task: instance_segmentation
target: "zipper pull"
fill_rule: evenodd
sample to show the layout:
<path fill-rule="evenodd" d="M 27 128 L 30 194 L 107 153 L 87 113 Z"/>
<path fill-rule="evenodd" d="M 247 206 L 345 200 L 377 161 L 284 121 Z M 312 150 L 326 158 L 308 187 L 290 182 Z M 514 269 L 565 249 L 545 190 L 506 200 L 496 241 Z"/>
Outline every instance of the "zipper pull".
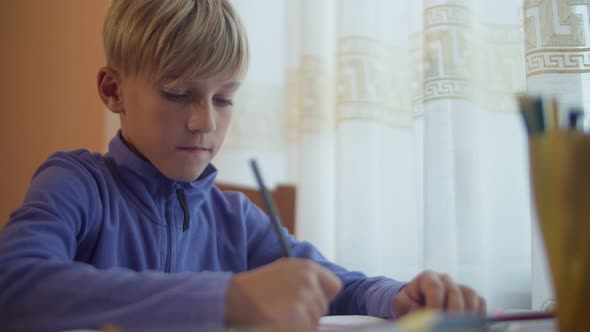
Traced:
<path fill-rule="evenodd" d="M 176 191 L 177 197 L 183 211 L 184 216 L 183 223 L 183 232 L 185 232 L 189 227 L 190 218 L 190 214 L 188 206 L 185 195 L 184 189 L 180 188 L 177 188 Z"/>

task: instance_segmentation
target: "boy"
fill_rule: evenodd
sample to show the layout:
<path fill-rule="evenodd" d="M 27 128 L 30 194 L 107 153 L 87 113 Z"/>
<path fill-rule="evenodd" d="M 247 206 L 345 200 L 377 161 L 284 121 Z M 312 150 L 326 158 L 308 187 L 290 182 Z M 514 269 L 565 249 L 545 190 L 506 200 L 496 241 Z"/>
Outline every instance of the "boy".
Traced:
<path fill-rule="evenodd" d="M 137 327 L 207 326 L 212 327 L 263 325 L 273 327 L 314 328 L 321 316 L 327 314 L 356 314 L 395 318 L 424 306 L 454 311 L 485 311 L 485 302 L 470 288 L 455 284 L 448 276 L 426 271 L 407 284 L 383 277 L 369 278 L 358 272 L 350 272 L 324 259 L 311 244 L 288 239 L 295 258 L 280 259 L 280 246 L 265 214 L 239 193 L 221 192 L 213 183 L 217 171 L 210 162 L 221 146 L 232 114 L 232 99 L 245 73 L 248 62 L 248 44 L 242 25 L 228 0 L 114 0 L 109 7 L 104 24 L 104 42 L 107 66 L 99 70 L 97 82 L 100 97 L 108 109 L 120 116 L 121 131 L 111 140 L 106 156 L 81 150 L 53 154 L 36 172 L 22 207 L 13 212 L 10 221 L 0 235 L 0 325 L 7 331 L 49 331 L 79 328 L 99 328 L 107 324 Z"/>

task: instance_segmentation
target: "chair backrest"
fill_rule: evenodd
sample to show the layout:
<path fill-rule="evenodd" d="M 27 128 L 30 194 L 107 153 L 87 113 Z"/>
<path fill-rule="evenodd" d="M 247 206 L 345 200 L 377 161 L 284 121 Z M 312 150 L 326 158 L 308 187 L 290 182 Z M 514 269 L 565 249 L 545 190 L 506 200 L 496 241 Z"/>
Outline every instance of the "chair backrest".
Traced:
<path fill-rule="evenodd" d="M 295 229 L 296 194 L 296 189 L 294 185 L 279 185 L 270 192 L 278 210 L 282 225 L 287 228 L 290 233 L 294 235 Z M 223 191 L 237 191 L 241 192 L 256 205 L 264 211 L 268 213 L 260 193 L 257 189 L 230 184 L 220 183 L 215 184 Z"/>

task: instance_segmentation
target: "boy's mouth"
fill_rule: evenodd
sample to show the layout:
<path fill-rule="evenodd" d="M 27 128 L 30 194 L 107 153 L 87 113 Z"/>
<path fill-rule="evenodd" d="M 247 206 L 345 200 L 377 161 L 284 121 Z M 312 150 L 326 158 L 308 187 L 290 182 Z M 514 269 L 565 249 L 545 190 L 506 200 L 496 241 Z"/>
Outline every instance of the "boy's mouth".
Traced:
<path fill-rule="evenodd" d="M 176 148 L 181 151 L 192 152 L 210 152 L 211 150 L 212 149 L 201 146 L 181 146 Z"/>

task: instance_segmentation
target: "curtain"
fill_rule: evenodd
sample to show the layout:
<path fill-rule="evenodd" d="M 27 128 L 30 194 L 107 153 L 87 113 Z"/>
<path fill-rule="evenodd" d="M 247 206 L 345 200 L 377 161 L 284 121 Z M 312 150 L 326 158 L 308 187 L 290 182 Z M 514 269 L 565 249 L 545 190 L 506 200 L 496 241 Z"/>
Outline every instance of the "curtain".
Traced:
<path fill-rule="evenodd" d="M 525 92 L 559 96 L 563 108 L 586 105 L 590 96 L 587 85 L 590 68 L 589 21 L 588 0 L 416 0 L 233 0 L 248 30 L 252 54 L 250 70 L 237 97 L 234 118 L 223 150 L 214 161 L 219 170 L 219 181 L 256 187 L 247 160 L 257 158 L 268 186 L 284 182 L 298 186 L 296 238 L 314 243 L 327 257 L 350 269 L 407 280 L 426 268 L 446 272 L 459 281 L 469 284 L 486 297 L 490 311 L 500 308 L 538 308 L 551 296 L 545 256 L 535 223 L 529 187 L 526 137 L 517 112 L 514 94 Z M 116 117 L 108 117 L 109 137 L 116 129 Z"/>

